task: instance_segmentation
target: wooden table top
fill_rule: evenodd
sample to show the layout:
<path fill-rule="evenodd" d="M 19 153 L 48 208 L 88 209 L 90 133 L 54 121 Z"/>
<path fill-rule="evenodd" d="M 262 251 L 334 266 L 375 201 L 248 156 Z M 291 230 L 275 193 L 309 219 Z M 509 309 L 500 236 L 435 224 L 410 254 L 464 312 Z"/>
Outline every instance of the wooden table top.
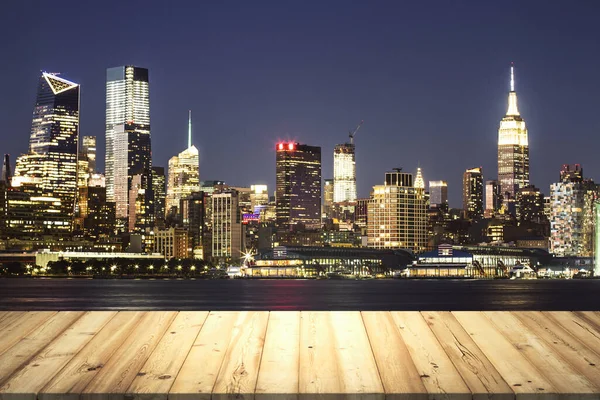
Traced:
<path fill-rule="evenodd" d="M 461 399 L 589 398 L 600 399 L 600 312 L 305 312 L 221 311 L 215 312 L 135 311 L 0 312 L 0 399 L 7 399 L 198 399 L 421 399 Z"/>

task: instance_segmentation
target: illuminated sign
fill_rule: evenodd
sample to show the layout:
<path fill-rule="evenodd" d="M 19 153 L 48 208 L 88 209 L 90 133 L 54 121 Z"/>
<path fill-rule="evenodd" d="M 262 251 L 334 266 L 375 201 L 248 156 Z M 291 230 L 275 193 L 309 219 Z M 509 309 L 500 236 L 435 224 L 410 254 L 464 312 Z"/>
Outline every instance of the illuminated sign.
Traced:
<path fill-rule="evenodd" d="M 254 221 L 258 222 L 261 215 L 253 213 L 248 213 L 250 214 L 242 214 L 242 222 L 243 224 L 247 224 L 252 221 Z"/>

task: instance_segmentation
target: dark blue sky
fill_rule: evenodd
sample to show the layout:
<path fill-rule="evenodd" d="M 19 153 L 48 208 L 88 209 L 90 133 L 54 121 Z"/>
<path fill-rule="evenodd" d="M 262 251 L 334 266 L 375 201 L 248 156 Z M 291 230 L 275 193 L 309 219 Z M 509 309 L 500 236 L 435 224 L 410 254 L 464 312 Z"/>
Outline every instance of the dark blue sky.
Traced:
<path fill-rule="evenodd" d="M 186 147 L 187 109 L 194 110 L 194 141 L 201 153 L 201 179 L 221 179 L 233 185 L 267 184 L 274 191 L 274 144 L 281 138 L 323 147 L 323 178 L 331 177 L 333 145 L 346 141 L 348 130 L 365 121 L 356 138 L 358 194 L 367 197 L 372 185 L 382 183 L 385 171 L 397 166 L 413 172 L 420 164 L 426 180 L 448 180 L 451 206 L 461 206 L 462 174 L 466 168 L 483 165 L 485 179 L 496 178 L 497 126 L 506 109 L 510 61 L 515 61 L 519 107 L 529 129 L 532 180 L 546 195 L 562 163 L 582 163 L 585 175 L 600 180 L 600 123 L 597 117 L 600 104 L 600 23 L 600 1 L 503 1 L 253 1 L 162 1 L 42 2 L 22 0 L 4 3 L 0 17 L 0 70 L 3 80 L 0 96 L 0 153 L 18 154 L 26 151 L 39 71 L 63 72 L 63 76 L 81 84 L 81 135 L 98 135 L 100 158 L 104 158 L 105 68 L 129 64 L 150 68 L 153 165 L 166 166 L 168 159 Z"/>

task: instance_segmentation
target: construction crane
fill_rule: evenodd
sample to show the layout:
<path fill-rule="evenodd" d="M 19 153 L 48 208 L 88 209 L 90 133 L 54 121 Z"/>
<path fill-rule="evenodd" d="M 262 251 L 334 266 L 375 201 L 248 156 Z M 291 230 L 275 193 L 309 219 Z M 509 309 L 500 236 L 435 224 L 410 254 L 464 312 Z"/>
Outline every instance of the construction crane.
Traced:
<path fill-rule="evenodd" d="M 354 137 L 355 135 L 358 131 L 362 125 L 364 121 L 365 120 L 361 120 L 360 122 L 354 131 L 349 131 L 350 144 L 353 144 Z"/>

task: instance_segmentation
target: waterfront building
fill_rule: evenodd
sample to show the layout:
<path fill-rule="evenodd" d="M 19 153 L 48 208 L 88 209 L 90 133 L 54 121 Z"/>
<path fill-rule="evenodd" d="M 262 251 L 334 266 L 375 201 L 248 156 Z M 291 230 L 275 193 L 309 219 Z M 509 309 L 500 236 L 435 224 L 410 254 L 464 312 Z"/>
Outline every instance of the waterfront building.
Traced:
<path fill-rule="evenodd" d="M 465 218 L 475 220 L 481 219 L 483 216 L 483 175 L 481 166 L 475 168 L 467 169 L 463 175 L 463 210 Z"/>
<path fill-rule="evenodd" d="M 368 247 L 379 249 L 387 249 L 400 248 L 409 249 L 416 253 L 424 251 L 427 245 L 427 201 L 423 187 L 414 187 L 412 174 L 403 172 L 398 169 L 385 174 L 385 185 L 378 185 L 373 187 L 368 205 L 367 236 Z"/>
<path fill-rule="evenodd" d="M 320 229 L 321 222 L 321 148 L 292 142 L 287 143 L 277 143 L 276 148 L 276 216 L 278 229 L 282 231 L 288 231 L 293 230 L 301 226 L 306 229 Z"/>
<path fill-rule="evenodd" d="M 172 227 L 164 230 L 156 230 L 154 237 L 154 252 L 162 254 L 166 259 L 177 258 L 190 258 L 191 254 L 191 249 L 189 244 L 188 229 Z"/>
<path fill-rule="evenodd" d="M 129 196 L 131 192 L 133 176 L 138 175 L 144 175 L 143 183 L 150 186 L 144 187 L 146 196 L 145 203 L 149 205 L 148 210 L 154 214 L 153 203 L 153 193 L 151 181 L 151 150 L 150 127 L 149 86 L 148 69 L 132 66 L 122 66 L 107 69 L 106 96 L 106 149 L 105 160 L 107 200 L 116 204 L 116 214 L 119 219 L 128 219 L 130 207 Z M 154 219 L 149 216 L 147 220 Z"/>
<path fill-rule="evenodd" d="M 598 186 L 591 180 L 583 178 L 583 169 L 578 165 L 563 165 L 560 175 L 561 181 L 551 185 L 550 190 L 551 207 L 550 216 L 551 233 L 550 244 L 551 252 L 557 256 L 589 256 L 593 255 L 594 243 L 593 237 L 594 231 L 594 204 L 598 196 L 599 191 Z"/>
<path fill-rule="evenodd" d="M 498 138 L 498 182 L 500 186 L 500 190 L 505 202 L 514 201 L 518 190 L 523 187 L 529 185 L 530 176 L 528 134 L 525 123 L 519 112 L 517 104 L 517 95 L 515 89 L 514 70 L 514 66 L 511 66 L 510 90 L 508 100 L 508 109 L 506 114 L 500 123 Z"/>
<path fill-rule="evenodd" d="M 430 207 L 448 207 L 448 186 L 447 182 L 442 180 L 436 181 L 429 181 L 429 185 Z"/>
<path fill-rule="evenodd" d="M 57 230 L 63 231 L 64 226 L 72 228 L 77 195 L 77 167 L 79 124 L 79 104 L 80 88 L 78 84 L 64 79 L 57 74 L 43 72 L 39 80 L 36 103 L 34 108 L 29 148 L 29 152 L 19 157 L 16 162 L 15 175 L 12 181 L 13 186 L 28 186 L 23 190 L 35 192 L 40 196 L 59 200 L 61 206 L 60 213 L 62 217 L 55 221 Z M 54 204 L 55 200 L 47 202 Z"/>

